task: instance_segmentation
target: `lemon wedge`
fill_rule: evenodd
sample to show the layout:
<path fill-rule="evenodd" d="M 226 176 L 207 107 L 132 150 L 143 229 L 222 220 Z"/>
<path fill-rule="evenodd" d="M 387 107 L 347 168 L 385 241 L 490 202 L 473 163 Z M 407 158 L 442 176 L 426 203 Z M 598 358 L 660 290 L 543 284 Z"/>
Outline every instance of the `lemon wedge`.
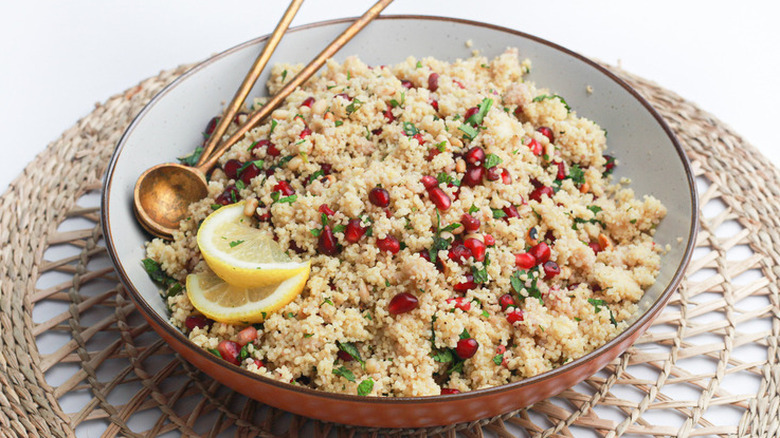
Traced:
<path fill-rule="evenodd" d="M 309 270 L 301 272 L 278 284 L 247 288 L 230 285 L 212 272 L 208 270 L 200 273 L 188 275 L 186 281 L 187 294 L 193 306 L 202 313 L 213 320 L 229 324 L 262 322 L 269 314 L 278 310 L 290 302 L 302 292 L 308 278 Z"/>
<path fill-rule="evenodd" d="M 253 219 L 244 215 L 244 201 L 222 207 L 210 214 L 202 223 L 197 234 L 197 243 L 206 263 L 218 277 L 233 286 L 245 288 L 255 288 L 263 286 L 275 286 L 291 278 L 302 274 L 307 279 L 310 268 L 310 261 L 301 263 L 293 262 L 274 240 L 270 234 L 256 228 Z"/>

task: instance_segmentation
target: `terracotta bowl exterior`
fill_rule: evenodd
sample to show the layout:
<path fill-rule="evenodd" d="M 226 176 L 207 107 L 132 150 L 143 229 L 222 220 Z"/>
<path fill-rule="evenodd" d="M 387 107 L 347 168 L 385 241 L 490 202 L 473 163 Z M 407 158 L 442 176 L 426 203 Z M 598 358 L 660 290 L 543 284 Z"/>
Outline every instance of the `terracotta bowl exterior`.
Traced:
<path fill-rule="evenodd" d="M 656 241 L 672 247 L 663 257 L 659 278 L 639 303 L 640 311 L 627 330 L 602 347 L 555 370 L 516 383 L 454 395 L 407 398 L 364 397 L 323 392 L 260 377 L 220 359 L 194 345 L 169 322 L 164 302 L 141 266 L 145 242 L 151 238 L 135 221 L 132 209 L 133 186 L 138 176 L 149 167 L 187 154 L 202 141 L 201 132 L 207 121 L 222 110 L 222 103 L 234 93 L 266 37 L 246 42 L 199 64 L 163 90 L 135 119 L 119 142 L 109 167 L 104 186 L 101 215 L 108 249 L 125 288 L 145 318 L 167 343 L 187 361 L 222 383 L 258 401 L 303 416 L 331 422 L 370 427 L 395 428 L 429 427 L 472 421 L 499 415 L 551 397 L 591 376 L 623 352 L 650 326 L 679 284 L 692 252 L 698 227 L 698 200 L 689 161 L 669 128 L 648 103 L 626 84 L 597 64 L 562 47 L 518 31 L 475 22 L 437 17 L 393 16 L 377 19 L 339 53 L 337 60 L 355 54 L 371 65 L 391 64 L 412 56 L 453 60 L 470 56 L 464 40 L 471 39 L 484 56 L 493 57 L 509 47 L 519 47 L 521 56 L 531 59 L 533 67 L 529 79 L 564 96 L 578 114 L 590 118 L 608 130 L 610 152 L 620 158 L 615 177 L 630 176 L 637 195 L 653 194 L 666 205 L 670 213 L 657 230 Z M 305 25 L 289 31 L 270 62 L 305 63 L 349 24 L 349 19 Z M 259 80 L 253 95 L 263 95 L 267 72 Z"/>

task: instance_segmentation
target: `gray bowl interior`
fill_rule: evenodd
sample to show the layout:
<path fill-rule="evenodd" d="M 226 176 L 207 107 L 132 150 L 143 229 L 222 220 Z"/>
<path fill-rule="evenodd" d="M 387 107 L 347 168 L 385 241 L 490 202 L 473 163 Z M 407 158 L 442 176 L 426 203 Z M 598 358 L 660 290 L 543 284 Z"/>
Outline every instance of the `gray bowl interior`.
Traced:
<path fill-rule="evenodd" d="M 431 56 L 446 60 L 469 57 L 474 48 L 487 57 L 497 56 L 508 47 L 519 47 L 521 56 L 532 61 L 532 70 L 528 79 L 563 96 L 577 113 L 593 120 L 607 130 L 609 151 L 621 160 L 615 172 L 616 178 L 630 177 L 637 195 L 650 194 L 658 198 L 667 206 L 669 214 L 657 230 L 656 239 L 662 245 L 671 244 L 671 249 L 664 257 L 657 283 L 649 289 L 640 303 L 642 309 L 649 308 L 673 280 L 688 254 L 687 248 L 695 227 L 694 210 L 696 202 L 691 178 L 686 170 L 687 162 L 661 120 L 630 90 L 603 70 L 572 53 L 532 37 L 481 24 L 420 17 L 391 17 L 373 22 L 335 56 L 339 61 L 350 55 L 356 55 L 369 64 L 377 65 L 397 63 L 410 56 L 421 57 Z M 262 45 L 261 41 L 255 40 L 229 50 L 194 68 L 157 96 L 132 124 L 120 142 L 108 175 L 103 204 L 107 239 L 117 265 L 134 289 L 163 320 L 167 321 L 166 307 L 154 283 L 149 279 L 140 262 L 144 257 L 144 242 L 150 238 L 136 222 L 132 208 L 133 187 L 138 176 L 149 167 L 188 154 L 203 141 L 202 132 L 209 119 L 220 112 L 239 85 Z M 288 32 L 270 62 L 306 63 L 349 24 L 341 21 L 317 26 L 307 26 Z M 252 95 L 264 95 L 267 73 L 261 76 Z M 472 49 L 465 46 L 467 38 L 473 41 Z M 585 89 L 589 86 L 594 90 L 590 95 Z"/>

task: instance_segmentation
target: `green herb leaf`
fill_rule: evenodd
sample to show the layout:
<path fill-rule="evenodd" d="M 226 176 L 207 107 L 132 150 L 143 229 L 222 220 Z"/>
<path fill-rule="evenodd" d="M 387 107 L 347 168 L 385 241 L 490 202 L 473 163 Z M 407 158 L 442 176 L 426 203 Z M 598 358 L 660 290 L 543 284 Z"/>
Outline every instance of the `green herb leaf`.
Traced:
<path fill-rule="evenodd" d="M 254 164 L 258 169 L 262 169 L 264 162 L 263 160 L 253 160 L 255 161 L 250 161 L 241 166 L 237 172 L 238 176 L 239 175 L 248 167 L 252 164 Z M 237 181 L 236 186 L 238 186 L 238 182 Z M 241 182 L 243 186 L 243 181 L 241 181 Z"/>
<path fill-rule="evenodd" d="M 366 396 L 372 392 L 374 385 L 374 381 L 370 378 L 368 378 L 364 380 L 358 385 L 357 392 L 358 396 Z"/>
<path fill-rule="evenodd" d="M 486 97 L 479 104 L 479 111 L 467 119 L 466 122 L 471 123 L 472 126 L 478 126 L 482 124 L 482 121 L 490 110 L 490 107 L 493 106 L 493 99 Z"/>
<path fill-rule="evenodd" d="M 346 226 L 342 224 L 338 224 L 334 226 L 333 225 L 332 231 L 335 233 L 342 233 L 345 231 L 346 227 Z"/>
<path fill-rule="evenodd" d="M 345 378 L 349 381 L 351 382 L 355 382 L 356 380 L 354 374 L 348 369 L 344 366 L 343 365 L 338 368 L 332 371 L 334 375 L 340 376 Z"/>
<path fill-rule="evenodd" d="M 245 344 L 241 349 L 239 353 L 239 360 L 242 361 L 249 357 L 248 346 L 250 344 Z"/>
<path fill-rule="evenodd" d="M 304 334 L 304 338 L 309 338 L 314 336 L 314 334 L 309 333 L 305 333 L 307 334 Z"/>
<path fill-rule="evenodd" d="M 416 67 L 417 69 L 422 68 L 422 64 L 421 61 L 417 61 Z"/>
<path fill-rule="evenodd" d="M 238 190 L 243 190 L 246 186 L 242 180 L 237 180 L 235 184 L 235 185 Z"/>
<path fill-rule="evenodd" d="M 544 100 L 557 98 L 565 107 L 567 111 L 567 112 L 571 112 L 571 109 L 567 103 L 564 98 L 559 95 L 555 94 L 551 95 L 543 94 L 544 95 L 540 95 L 533 98 L 532 102 L 540 102 Z"/>
<path fill-rule="evenodd" d="M 350 355 L 353 359 L 357 360 L 365 368 L 365 363 L 361 357 L 359 351 L 355 345 L 350 342 L 340 343 L 342 342 L 337 341 L 336 344 L 339 349 L 345 352 Z"/>
<path fill-rule="evenodd" d="M 415 135 L 419 133 L 420 132 L 413 123 L 409 122 L 403 122 L 403 129 L 405 134 L 410 137 Z"/>
<path fill-rule="evenodd" d="M 311 183 L 319 177 L 324 175 L 324 171 L 321 169 L 310 175 L 308 180 L 310 184 Z"/>
<path fill-rule="evenodd" d="M 315 237 L 319 237 L 321 235 L 322 229 L 309 229 L 310 233 Z"/>
<path fill-rule="evenodd" d="M 507 217 L 507 214 L 502 210 L 504 209 L 495 209 L 491 208 L 494 220 L 495 219 L 497 219 Z"/>
<path fill-rule="evenodd" d="M 487 265 L 488 267 L 490 262 L 489 259 L 489 253 L 485 253 L 485 259 L 483 263 L 483 267 L 479 269 L 474 265 L 472 265 L 472 269 L 473 281 L 478 284 L 483 284 L 489 282 L 489 277 L 487 271 Z"/>
<path fill-rule="evenodd" d="M 281 204 L 286 203 L 290 204 L 294 203 L 297 199 L 297 195 L 291 195 L 289 196 L 278 199 L 278 201 L 275 201 Z"/>
<path fill-rule="evenodd" d="M 461 227 L 461 224 L 459 223 L 455 223 L 448 225 L 441 229 L 441 232 L 449 232 Z"/>
<path fill-rule="evenodd" d="M 219 358 L 222 359 L 222 357 L 218 350 L 216 349 L 208 349 L 209 352 Z"/>
<path fill-rule="evenodd" d="M 447 142 L 445 141 L 443 141 L 439 143 L 435 145 L 435 146 L 440 153 L 446 152 L 445 151 Z"/>
<path fill-rule="evenodd" d="M 584 170 L 580 168 L 580 166 L 576 164 L 572 164 L 569 169 L 569 174 L 566 178 L 570 178 L 575 184 L 580 185 L 585 182 L 584 177 Z"/>
<path fill-rule="evenodd" d="M 484 164 L 482 165 L 487 169 L 489 169 L 498 165 L 502 163 L 503 161 L 501 158 L 496 155 L 491 153 L 486 155 Z"/>
<path fill-rule="evenodd" d="M 288 73 L 288 72 L 286 69 L 282 72 L 281 77 L 281 81 L 284 82 Z"/>
<path fill-rule="evenodd" d="M 462 333 L 459 336 L 460 339 L 466 339 L 471 338 L 470 334 L 469 333 L 465 328 Z"/>
<path fill-rule="evenodd" d="M 237 240 L 235 241 L 231 241 L 229 244 L 230 247 L 233 248 L 245 242 L 244 240 Z"/>
<path fill-rule="evenodd" d="M 189 166 L 195 166 L 197 163 L 200 157 L 203 152 L 203 147 L 197 146 L 191 154 L 183 157 L 178 157 L 178 160 L 183 164 Z"/>
<path fill-rule="evenodd" d="M 602 208 L 598 206 L 592 205 L 593 206 L 589 206 L 586 208 L 594 213 L 594 215 L 602 211 L 603 210 Z"/>
<path fill-rule="evenodd" d="M 356 111 L 361 107 L 364 102 L 363 102 L 356 98 L 354 98 L 346 108 L 347 115 L 350 115 Z"/>
<path fill-rule="evenodd" d="M 471 214 L 472 214 L 479 211 L 479 207 L 478 209 L 475 205 L 473 205 L 469 208 L 468 213 Z"/>
<path fill-rule="evenodd" d="M 449 349 L 444 349 L 440 350 L 436 350 L 433 354 L 432 352 L 432 357 L 435 362 L 444 363 L 448 363 L 453 361 L 454 357 L 453 352 Z"/>
<path fill-rule="evenodd" d="M 325 304 L 328 304 L 332 306 L 335 306 L 333 302 L 329 297 L 325 297 L 325 298 L 321 304 L 319 305 L 321 306 Z"/>
<path fill-rule="evenodd" d="M 271 126 L 269 130 L 269 136 L 271 135 L 278 124 L 278 122 L 274 119 L 272 119 L 271 122 Z"/>
<path fill-rule="evenodd" d="M 216 211 L 217 210 L 223 206 L 219 204 L 211 204 L 211 206 L 212 210 Z"/>
<path fill-rule="evenodd" d="M 497 355 L 493 357 L 493 361 L 496 365 L 500 365 L 502 364 L 504 355 L 502 354 L 497 354 Z"/>
<path fill-rule="evenodd" d="M 339 120 L 336 120 L 334 123 L 335 127 L 338 127 L 343 125 L 343 121 Z"/>
<path fill-rule="evenodd" d="M 466 137 L 470 140 L 472 140 L 477 136 L 478 132 L 476 129 L 471 126 L 467 124 L 463 124 L 458 127 L 458 129 L 462 131 Z"/>
<path fill-rule="evenodd" d="M 181 283 L 175 282 L 167 291 L 166 297 L 172 297 L 180 294 L 184 289 L 183 285 Z"/>

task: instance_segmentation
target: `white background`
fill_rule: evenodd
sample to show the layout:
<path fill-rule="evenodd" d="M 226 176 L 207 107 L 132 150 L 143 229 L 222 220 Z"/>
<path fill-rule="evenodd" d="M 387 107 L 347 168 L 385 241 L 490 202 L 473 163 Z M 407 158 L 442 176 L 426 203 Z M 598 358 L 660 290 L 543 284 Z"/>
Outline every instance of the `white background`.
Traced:
<path fill-rule="evenodd" d="M 272 30 L 285 8 L 287 1 L 227 1 L 181 0 L 158 2 L 147 0 L 118 0 L 111 2 L 73 0 L 67 3 L 39 0 L 4 4 L 0 11 L 0 116 L 2 123 L 0 189 L 1 193 L 32 159 L 47 160 L 47 156 L 34 157 L 98 103 L 163 70 L 201 59 Z M 732 127 L 773 162 L 780 166 L 780 142 L 775 134 L 780 96 L 780 31 L 776 21 L 780 14 L 780 7 L 768 2 L 690 2 L 663 0 L 642 3 L 599 0 L 587 2 L 573 0 L 542 2 L 471 0 L 424 1 L 420 0 L 396 0 L 385 13 L 442 15 L 487 22 L 517 29 L 548 39 L 587 56 L 615 64 L 620 63 L 627 70 L 654 81 L 696 103 Z M 307 0 L 293 25 L 361 14 L 373 1 Z M 82 436 L 98 436 L 101 427 L 81 429 Z"/>
<path fill-rule="evenodd" d="M 51 142 L 99 103 L 161 70 L 204 59 L 210 55 L 271 31 L 286 7 L 287 1 L 191 0 L 160 1 L 142 0 L 93 1 L 83 0 L 61 1 L 4 2 L 0 27 L 0 120 L 2 124 L 0 192 Z M 551 1 L 545 2 L 470 0 L 396 0 L 385 12 L 391 14 L 443 15 L 488 22 L 517 29 L 548 39 L 587 56 L 623 66 L 626 70 L 654 81 L 692 101 L 722 120 L 765 154 L 775 164 L 780 166 L 780 145 L 776 134 L 780 83 L 780 27 L 777 23 L 780 7 L 775 1 L 704 1 L 658 0 L 651 2 L 600 1 Z M 304 4 L 292 25 L 361 14 L 374 0 L 309 0 Z"/>

